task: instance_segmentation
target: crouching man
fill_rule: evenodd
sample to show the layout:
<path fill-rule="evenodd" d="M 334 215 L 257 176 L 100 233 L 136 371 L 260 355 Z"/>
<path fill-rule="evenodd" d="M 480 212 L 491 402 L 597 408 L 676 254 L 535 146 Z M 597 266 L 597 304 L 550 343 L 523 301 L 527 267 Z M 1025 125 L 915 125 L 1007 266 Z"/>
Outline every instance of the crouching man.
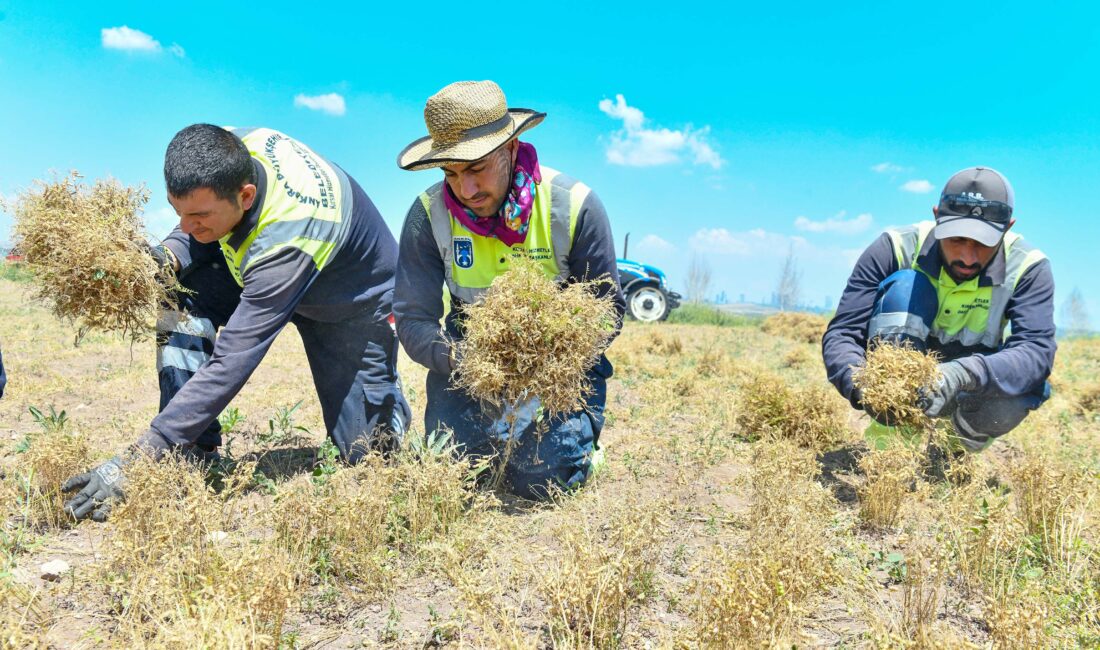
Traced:
<path fill-rule="evenodd" d="M 877 339 L 942 354 L 942 382 L 914 398 L 929 417 L 950 418 L 962 449 L 976 453 L 1017 426 L 1050 396 L 1048 381 L 1056 350 L 1053 310 L 1054 283 L 1049 260 L 1017 234 L 1012 233 L 1014 192 L 1006 178 L 991 168 L 977 167 L 961 171 L 949 179 L 933 212 L 936 220 L 887 231 L 866 249 L 857 262 L 823 341 L 823 354 L 829 380 L 857 408 L 863 408 L 859 391 L 852 384 L 852 367 L 862 365 L 868 345 Z M 1012 331 L 1005 339 L 1005 326 Z"/>
<path fill-rule="evenodd" d="M 398 442 L 412 416 L 400 388 L 396 367 L 398 343 L 390 321 L 397 244 L 374 205 L 355 180 L 303 144 L 279 132 L 265 128 L 228 129 L 198 123 L 181 130 L 168 145 L 164 171 L 169 200 L 180 217 L 179 227 L 153 253 L 163 264 L 171 265 L 186 290 L 158 321 L 157 364 L 160 386 L 160 412 L 130 451 L 64 483 L 65 491 L 80 490 L 65 506 L 78 518 L 105 519 L 111 498 L 121 496 L 127 458 L 137 450 L 157 457 L 170 450 L 211 459 L 222 442 L 217 418 L 261 362 L 280 331 L 290 322 L 298 327 L 317 391 L 327 432 L 347 462 L 356 463 L 370 448 L 388 449 Z"/>
<path fill-rule="evenodd" d="M 508 270 L 511 260 L 520 256 L 536 260 L 547 275 L 563 283 L 608 277 L 599 291 L 614 294 L 620 328 L 624 304 L 617 278 L 616 259 L 609 222 L 602 203 L 585 184 L 540 164 L 535 147 L 516 138 L 541 122 L 545 114 L 526 109 L 508 109 L 502 90 L 492 81 L 452 83 L 427 100 L 424 117 L 430 135 L 413 142 L 398 157 L 398 166 L 408 170 L 443 168 L 443 181 L 432 185 L 412 203 L 402 230 L 394 302 L 398 336 L 412 359 L 428 368 L 425 431 L 451 430 L 455 444 L 470 458 L 489 457 L 503 452 L 510 428 L 503 412 L 480 404 L 468 394 L 454 388 L 455 344 L 463 338 L 462 307 L 477 301 L 497 276 Z M 613 367 L 603 354 L 588 376 L 593 388 L 585 410 L 572 413 L 542 414 L 537 399 L 516 407 L 513 431 L 519 433 L 503 470 L 505 485 L 520 497 L 545 500 L 555 488 L 572 489 L 586 481 L 603 424 L 607 381 Z M 442 329 L 444 285 L 449 291 L 451 307 Z"/>

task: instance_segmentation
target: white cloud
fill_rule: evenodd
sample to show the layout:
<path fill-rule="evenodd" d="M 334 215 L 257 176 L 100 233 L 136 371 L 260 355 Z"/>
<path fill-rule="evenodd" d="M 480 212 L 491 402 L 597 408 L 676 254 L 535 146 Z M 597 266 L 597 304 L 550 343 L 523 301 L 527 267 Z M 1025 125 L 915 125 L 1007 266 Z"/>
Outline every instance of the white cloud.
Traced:
<path fill-rule="evenodd" d="M 160 52 L 164 49 L 161 43 L 148 34 L 125 26 L 101 29 L 101 40 L 103 48 L 134 52 Z M 166 49 L 176 57 L 184 58 L 186 54 L 184 48 L 177 43 L 174 43 Z"/>
<path fill-rule="evenodd" d="M 882 174 L 893 173 L 899 173 L 905 170 L 899 165 L 889 162 L 883 162 L 870 167 L 871 171 Z"/>
<path fill-rule="evenodd" d="M 686 158 L 694 165 L 706 165 L 718 170 L 725 162 L 708 141 L 710 130 L 709 125 L 696 130 L 689 124 L 681 130 L 673 130 L 666 128 L 645 128 L 646 117 L 640 109 L 628 105 L 623 95 L 618 93 L 615 102 L 605 98 L 599 102 L 599 109 L 610 117 L 623 121 L 623 128 L 611 135 L 611 141 L 606 153 L 608 162 L 618 165 L 633 166 L 653 166 L 677 163 Z"/>
<path fill-rule="evenodd" d="M 128 51 L 136 51 L 155 52 L 161 50 L 161 44 L 148 34 L 125 26 L 101 29 L 102 46 L 107 49 L 114 49 Z"/>
<path fill-rule="evenodd" d="M 932 192 L 935 188 L 928 180 L 922 179 L 917 180 L 909 180 L 899 187 L 901 190 L 912 193 L 925 194 Z"/>
<path fill-rule="evenodd" d="M 797 217 L 794 223 L 795 227 L 800 230 L 817 233 L 828 232 L 835 232 L 843 234 L 856 234 L 864 231 L 871 226 L 873 219 L 872 215 L 868 213 L 863 213 L 849 219 L 845 219 L 846 212 L 842 211 L 834 216 L 821 221 L 815 221 L 803 216 Z"/>
<path fill-rule="evenodd" d="M 689 242 L 692 248 L 700 252 L 744 256 L 765 253 L 774 255 L 776 250 L 785 252 L 792 243 L 797 249 L 809 246 L 807 240 L 799 236 L 788 236 L 776 233 L 772 233 L 760 228 L 740 232 L 730 231 L 724 228 L 703 228 L 693 234 Z"/>
<path fill-rule="evenodd" d="M 654 234 L 648 234 L 637 244 L 638 248 L 641 252 L 660 253 L 666 253 L 675 251 L 676 247 L 672 244 L 664 239 Z"/>
<path fill-rule="evenodd" d="M 303 94 L 297 94 L 294 99 L 294 107 L 302 107 L 336 116 L 343 116 L 346 112 L 346 105 L 344 97 L 336 93 L 330 93 L 314 96 L 310 96 Z"/>

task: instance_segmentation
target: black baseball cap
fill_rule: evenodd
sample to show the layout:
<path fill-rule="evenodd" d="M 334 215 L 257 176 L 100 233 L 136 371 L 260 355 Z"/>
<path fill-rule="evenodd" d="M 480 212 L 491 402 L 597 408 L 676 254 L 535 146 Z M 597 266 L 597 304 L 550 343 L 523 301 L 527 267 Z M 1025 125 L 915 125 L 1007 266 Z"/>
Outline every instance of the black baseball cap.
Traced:
<path fill-rule="evenodd" d="M 948 181 L 941 194 L 936 222 L 933 234 L 938 239 L 961 237 L 975 240 L 986 246 L 995 246 L 1000 242 L 1011 221 L 1014 204 L 1014 191 L 1007 179 L 997 171 L 987 167 L 972 167 L 956 173 Z"/>

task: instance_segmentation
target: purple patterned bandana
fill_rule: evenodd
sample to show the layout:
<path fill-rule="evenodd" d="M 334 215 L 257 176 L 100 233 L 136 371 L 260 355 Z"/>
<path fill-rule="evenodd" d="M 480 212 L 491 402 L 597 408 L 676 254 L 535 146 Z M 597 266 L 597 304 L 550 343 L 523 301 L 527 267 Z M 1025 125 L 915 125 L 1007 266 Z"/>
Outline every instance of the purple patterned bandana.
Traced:
<path fill-rule="evenodd" d="M 511 246 L 524 241 L 527 233 L 530 216 L 537 190 L 537 185 L 542 179 L 535 149 L 530 143 L 517 142 L 518 150 L 513 179 L 510 190 L 497 214 L 489 217 L 479 217 L 472 211 L 462 205 L 452 192 L 449 185 L 444 181 L 444 201 L 451 215 L 474 234 L 487 237 L 496 237 L 506 245 Z"/>

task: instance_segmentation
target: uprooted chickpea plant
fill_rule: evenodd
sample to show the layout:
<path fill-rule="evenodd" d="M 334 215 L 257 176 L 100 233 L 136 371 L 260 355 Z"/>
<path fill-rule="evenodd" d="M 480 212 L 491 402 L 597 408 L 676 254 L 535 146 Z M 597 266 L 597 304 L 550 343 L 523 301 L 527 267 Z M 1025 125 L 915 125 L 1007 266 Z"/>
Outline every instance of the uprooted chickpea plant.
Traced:
<path fill-rule="evenodd" d="M 469 466 L 449 460 L 445 435 L 411 445 L 391 460 L 369 459 L 355 468 L 342 467 L 327 443 L 298 335 L 290 327 L 224 417 L 229 460 L 208 477 L 186 463 L 141 464 L 132 470 L 130 496 L 106 524 L 72 523 L 59 514 L 59 479 L 118 450 L 148 423 L 157 407 L 153 345 L 92 332 L 74 349 L 71 331 L 24 297 L 25 284 L 0 283 L 4 360 L 12 380 L 0 405 L 3 524 L 0 530 L 0 647 L 298 648 L 313 647 L 856 647 L 1093 647 L 1100 643 L 1100 425 L 1094 380 L 1100 373 L 1100 340 L 1062 341 L 1050 401 L 1013 433 L 942 480 L 929 479 L 922 445 L 869 453 L 861 435 L 867 422 L 828 387 L 812 334 L 783 339 L 750 322 L 732 326 L 628 324 L 608 353 L 617 373 L 610 381 L 605 467 L 589 486 L 550 505 L 531 505 L 474 486 Z M 424 371 L 403 358 L 400 370 L 413 409 L 422 415 Z M 41 566 L 59 559 L 69 568 L 46 581 Z"/>

